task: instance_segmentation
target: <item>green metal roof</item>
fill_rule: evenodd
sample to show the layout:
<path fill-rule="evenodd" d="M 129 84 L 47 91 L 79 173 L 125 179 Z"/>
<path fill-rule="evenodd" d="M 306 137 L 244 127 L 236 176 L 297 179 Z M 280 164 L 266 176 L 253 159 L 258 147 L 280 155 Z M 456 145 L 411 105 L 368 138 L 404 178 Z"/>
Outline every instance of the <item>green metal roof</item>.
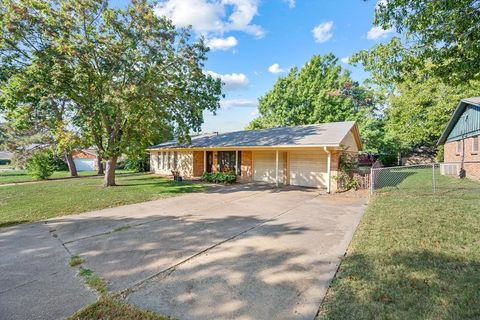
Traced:
<path fill-rule="evenodd" d="M 480 97 L 462 99 L 455 110 L 446 128 L 437 143 L 438 146 L 447 142 L 459 140 L 463 138 L 474 136 L 480 134 Z"/>

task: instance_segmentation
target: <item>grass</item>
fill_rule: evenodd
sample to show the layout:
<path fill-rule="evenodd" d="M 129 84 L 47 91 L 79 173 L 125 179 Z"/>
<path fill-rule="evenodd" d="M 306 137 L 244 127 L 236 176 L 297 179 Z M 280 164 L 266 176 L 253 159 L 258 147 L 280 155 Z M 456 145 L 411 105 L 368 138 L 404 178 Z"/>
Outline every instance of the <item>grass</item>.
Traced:
<path fill-rule="evenodd" d="M 69 266 L 74 267 L 82 264 L 83 262 L 84 264 L 84 260 L 80 257 L 78 255 L 74 255 L 73 257 L 72 255 L 69 261 Z"/>
<path fill-rule="evenodd" d="M 90 305 L 68 318 L 68 320 L 89 320 L 93 319 L 126 320 L 170 320 L 171 318 L 161 316 L 149 311 L 141 310 L 112 297 L 108 296 L 103 296 L 95 304 Z"/>
<path fill-rule="evenodd" d="M 125 176 L 117 176 L 117 187 L 103 188 L 101 177 L 85 179 L 72 179 L 34 184 L 24 184 L 0 187 L 0 227 L 27 222 L 31 222 L 55 217 L 128 204 L 136 203 L 203 190 L 202 185 L 175 182 L 168 179 L 148 174 L 143 175 Z"/>
<path fill-rule="evenodd" d="M 117 232 L 127 230 L 132 227 L 128 225 L 124 225 L 126 226 L 121 226 L 114 229 L 113 228 L 113 232 Z"/>
<path fill-rule="evenodd" d="M 480 314 L 480 195 L 480 183 L 467 180 L 461 180 L 442 176 L 438 177 L 436 194 L 431 193 L 431 171 L 413 173 L 405 177 L 397 190 L 380 193 L 372 199 L 356 232 L 347 253 L 320 309 L 319 319 L 480 319 Z"/>
<path fill-rule="evenodd" d="M 26 170 L 20 170 L 13 169 L 9 170 L 0 170 L 0 185 L 3 184 L 19 183 L 37 181 L 33 177 L 29 176 Z M 71 174 L 67 171 L 57 171 L 49 178 L 50 180 L 54 179 L 69 178 Z M 78 174 L 80 177 L 91 176 L 96 176 L 98 171 L 79 171 Z M 116 170 L 116 172 L 120 174 L 127 173 L 131 173 L 131 171 L 123 170 Z"/>
<path fill-rule="evenodd" d="M 107 292 L 107 284 L 104 279 L 97 275 L 89 269 L 81 267 L 79 270 L 78 274 L 84 281 L 89 287 L 97 292 L 101 295 L 105 295 Z"/>

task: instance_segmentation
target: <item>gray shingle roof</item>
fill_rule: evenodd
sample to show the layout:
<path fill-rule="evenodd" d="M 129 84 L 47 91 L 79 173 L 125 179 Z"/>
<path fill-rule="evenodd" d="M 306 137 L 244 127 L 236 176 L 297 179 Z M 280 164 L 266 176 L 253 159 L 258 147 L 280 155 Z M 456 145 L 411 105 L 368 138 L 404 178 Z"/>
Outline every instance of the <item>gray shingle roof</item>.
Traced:
<path fill-rule="evenodd" d="M 462 114 L 464 113 L 466 106 L 471 105 L 480 106 L 480 97 L 472 97 L 470 98 L 466 98 L 461 100 L 457 106 L 450 119 L 447 125 L 447 126 L 439 139 L 436 145 L 440 145 L 444 144 L 447 140 L 450 133 L 459 119 Z"/>
<path fill-rule="evenodd" d="M 272 128 L 268 129 L 239 131 L 220 134 L 212 134 L 193 137 L 190 145 L 180 144 L 174 140 L 149 147 L 148 149 L 179 148 L 203 148 L 226 147 L 260 147 L 283 146 L 322 146 L 339 145 L 348 133 L 356 124 L 353 120 L 344 122 L 339 122 L 300 126 Z"/>

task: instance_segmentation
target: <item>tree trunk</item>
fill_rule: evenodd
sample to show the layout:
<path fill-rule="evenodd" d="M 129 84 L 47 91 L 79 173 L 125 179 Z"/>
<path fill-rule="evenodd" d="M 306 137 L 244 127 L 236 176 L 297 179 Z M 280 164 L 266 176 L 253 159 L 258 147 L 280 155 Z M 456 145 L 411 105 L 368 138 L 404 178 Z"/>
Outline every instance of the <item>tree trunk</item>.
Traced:
<path fill-rule="evenodd" d="M 66 153 L 65 151 L 65 157 L 69 170 L 71 178 L 72 177 L 78 177 L 78 175 L 75 163 L 73 159 L 72 153 L 71 151 L 67 151 Z"/>
<path fill-rule="evenodd" d="M 97 171 L 98 169 L 97 174 L 100 175 L 104 175 L 104 170 L 102 161 L 102 157 L 99 155 L 98 154 L 96 159 L 97 163 Z"/>
<path fill-rule="evenodd" d="M 117 161 L 117 157 L 116 156 L 108 159 L 107 161 L 104 179 L 104 187 L 112 186 L 116 186 L 115 179 L 115 169 Z"/>

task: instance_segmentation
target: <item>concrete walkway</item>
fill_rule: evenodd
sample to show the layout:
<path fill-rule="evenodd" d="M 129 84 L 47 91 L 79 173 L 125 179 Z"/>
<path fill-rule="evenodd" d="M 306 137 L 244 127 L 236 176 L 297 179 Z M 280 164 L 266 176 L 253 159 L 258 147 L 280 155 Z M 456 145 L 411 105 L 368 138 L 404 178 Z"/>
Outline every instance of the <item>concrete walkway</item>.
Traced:
<path fill-rule="evenodd" d="M 180 319 L 313 319 L 331 280 L 363 212 L 365 201 L 363 197 L 343 195 L 323 195 L 314 190 L 287 188 L 275 189 L 259 185 L 236 185 L 178 197 L 92 212 L 85 214 L 54 219 L 44 224 L 23 225 L 0 230 L 0 288 L 6 287 L 0 293 L 0 313 L 8 308 L 9 314 L 23 313 L 21 306 L 4 302 L 19 299 L 15 287 L 24 287 L 23 302 L 33 301 L 40 306 L 25 318 L 48 319 L 60 318 L 93 301 L 95 296 L 85 289 L 74 276 L 75 271 L 66 265 L 68 251 L 85 259 L 85 266 L 107 280 L 110 291 L 120 292 L 127 301 L 140 307 Z M 39 281 L 50 275 L 50 268 L 64 280 L 58 283 L 45 281 L 34 289 L 28 282 L 28 275 L 37 273 L 30 266 L 29 260 L 48 270 L 34 277 Z M 64 298 L 57 306 L 66 312 L 50 312 L 48 294 Z M 9 279 L 16 274 L 15 265 L 21 264 L 25 270 L 17 275 L 15 283 L 8 285 Z M 47 253 L 40 259 L 27 253 L 42 247 Z M 30 230 L 39 235 L 37 239 L 23 238 Z M 26 253 L 20 258 L 14 250 Z"/>

